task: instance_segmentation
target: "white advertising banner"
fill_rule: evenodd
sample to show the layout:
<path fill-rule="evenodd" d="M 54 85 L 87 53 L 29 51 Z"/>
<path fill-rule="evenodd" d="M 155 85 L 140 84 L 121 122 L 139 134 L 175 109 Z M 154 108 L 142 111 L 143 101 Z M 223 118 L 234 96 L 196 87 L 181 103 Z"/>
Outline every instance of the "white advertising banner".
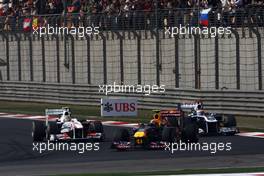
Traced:
<path fill-rule="evenodd" d="M 114 99 L 108 98 L 102 98 L 101 101 L 101 116 L 137 116 L 137 100 L 135 99 L 122 99 L 112 98 Z"/>

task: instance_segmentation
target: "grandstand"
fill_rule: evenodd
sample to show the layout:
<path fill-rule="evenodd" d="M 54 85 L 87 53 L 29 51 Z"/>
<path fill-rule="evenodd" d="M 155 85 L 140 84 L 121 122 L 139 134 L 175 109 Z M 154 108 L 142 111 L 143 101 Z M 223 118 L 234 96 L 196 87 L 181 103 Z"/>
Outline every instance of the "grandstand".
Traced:
<path fill-rule="evenodd" d="M 264 2 L 260 0 L 203 0 L 199 1 L 195 0 L 158 0 L 156 5 L 156 0 L 146 0 L 142 1 L 136 0 L 93 0 L 89 1 L 83 0 L 13 0 L 3 0 L 0 3 L 1 30 L 14 31 L 18 31 L 23 30 L 23 25 L 25 18 L 38 18 L 37 22 L 38 26 L 44 26 L 48 24 L 61 26 L 63 25 L 68 27 L 73 26 L 87 26 L 91 25 L 98 26 L 105 30 L 142 29 L 151 29 L 164 26 L 182 24 L 187 25 L 197 25 L 198 9 L 205 9 L 210 8 L 212 9 L 209 14 L 211 25 L 240 26 L 245 22 L 259 25 L 263 25 L 263 12 Z"/>

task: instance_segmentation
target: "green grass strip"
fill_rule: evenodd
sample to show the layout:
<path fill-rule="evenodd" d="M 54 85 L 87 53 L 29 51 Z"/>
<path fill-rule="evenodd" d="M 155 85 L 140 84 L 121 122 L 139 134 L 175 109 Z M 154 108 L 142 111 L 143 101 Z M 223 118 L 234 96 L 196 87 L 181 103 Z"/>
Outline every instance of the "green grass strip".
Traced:
<path fill-rule="evenodd" d="M 72 111 L 73 117 L 80 119 L 85 119 L 89 116 L 94 116 L 95 119 L 102 120 L 107 120 L 122 121 L 138 123 L 145 123 L 150 121 L 154 112 L 150 110 L 139 109 L 137 117 L 100 117 L 100 107 L 98 106 L 91 106 L 62 104 L 42 103 L 25 102 L 11 101 L 0 101 L 0 112 L 13 113 L 17 113 L 35 115 L 45 115 L 45 109 L 50 108 L 60 108 L 64 106 L 66 106 L 70 107 Z M 264 132 L 264 118 L 256 117 L 236 117 L 238 126 L 239 126 L 241 131 L 253 131 Z"/>
<path fill-rule="evenodd" d="M 219 173 L 217 174 L 228 173 L 245 173 L 260 172 L 264 172 L 264 167 L 255 167 L 253 168 L 232 168 L 206 169 L 188 169 L 172 171 L 162 171 L 144 172 L 125 173 L 100 173 L 78 174 L 74 174 L 56 175 L 59 176 L 130 176 L 149 175 L 170 175 L 189 174 L 214 174 Z"/>

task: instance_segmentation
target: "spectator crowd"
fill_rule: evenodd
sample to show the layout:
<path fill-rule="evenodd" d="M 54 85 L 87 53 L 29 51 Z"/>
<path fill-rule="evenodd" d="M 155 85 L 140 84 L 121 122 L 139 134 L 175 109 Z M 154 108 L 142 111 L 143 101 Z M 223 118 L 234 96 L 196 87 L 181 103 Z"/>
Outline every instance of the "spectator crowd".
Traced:
<path fill-rule="evenodd" d="M 194 25 L 197 18 L 197 9 L 203 9 L 212 8 L 211 13 L 214 17 L 219 18 L 221 17 L 226 25 L 235 23 L 240 20 L 236 19 L 237 14 L 247 14 L 253 11 L 247 9 L 252 8 L 258 9 L 253 12 L 261 16 L 260 19 L 264 18 L 263 12 L 264 6 L 264 0 L 4 0 L 0 1 L 0 17 L 1 29 L 8 30 L 13 30 L 23 23 L 22 18 L 30 16 L 37 16 L 41 19 L 38 20 L 38 25 L 48 23 L 71 26 L 86 25 L 98 25 L 104 28 L 111 26 L 109 28 L 117 27 L 121 24 L 129 29 L 132 25 L 137 28 L 153 27 L 158 21 L 159 25 L 179 24 L 180 23 Z M 155 15 L 155 9 L 158 14 L 158 19 Z"/>

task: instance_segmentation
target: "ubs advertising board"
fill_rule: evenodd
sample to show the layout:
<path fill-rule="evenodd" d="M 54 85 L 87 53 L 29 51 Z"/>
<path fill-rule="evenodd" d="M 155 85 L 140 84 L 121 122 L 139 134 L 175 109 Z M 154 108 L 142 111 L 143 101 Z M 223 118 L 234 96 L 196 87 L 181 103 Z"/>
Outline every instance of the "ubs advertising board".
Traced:
<path fill-rule="evenodd" d="M 102 98 L 101 101 L 101 116 L 137 116 L 138 107 L 136 99 L 118 98 Z"/>

